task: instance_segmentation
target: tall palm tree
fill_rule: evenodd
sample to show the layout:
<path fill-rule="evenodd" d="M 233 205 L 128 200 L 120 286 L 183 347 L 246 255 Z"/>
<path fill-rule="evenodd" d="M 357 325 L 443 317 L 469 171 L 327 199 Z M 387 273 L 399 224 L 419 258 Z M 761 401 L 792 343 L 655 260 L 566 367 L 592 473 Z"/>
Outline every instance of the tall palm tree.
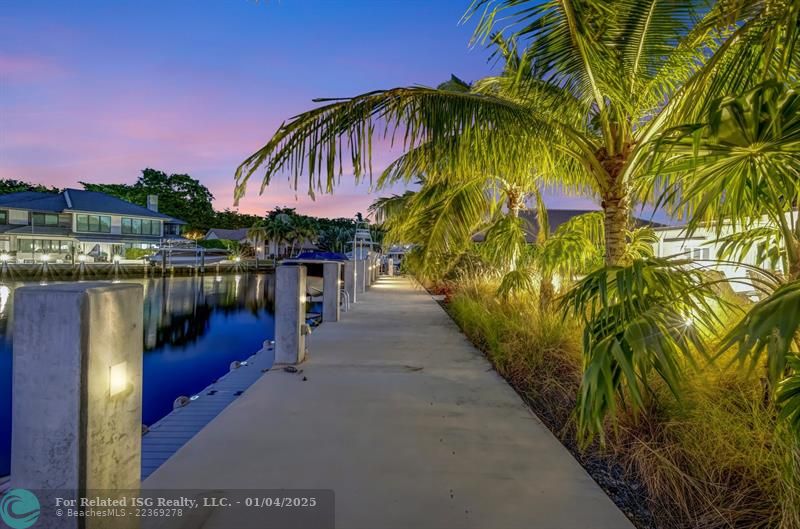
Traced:
<path fill-rule="evenodd" d="M 279 216 L 265 219 L 263 222 L 263 234 L 265 238 L 269 243 L 270 247 L 270 253 L 277 257 L 279 256 L 281 245 L 286 239 L 289 232 L 289 226 L 287 221 L 283 218 Z"/>
<path fill-rule="evenodd" d="M 552 0 L 543 3 L 517 0 L 476 0 L 471 11 L 482 11 L 476 36 L 491 37 L 500 13 L 511 24 L 513 37 L 531 41 L 522 61 L 537 74 L 528 79 L 503 75 L 465 90 L 416 87 L 374 91 L 351 98 L 316 100 L 326 104 L 286 122 L 263 148 L 252 155 L 236 170 L 237 196 L 243 195 L 248 178 L 259 168 L 264 170 L 262 188 L 281 170 L 307 175 L 309 192 L 332 189 L 344 169 L 341 159 L 347 149 L 356 179 L 370 174 L 374 134 L 385 134 L 403 144 L 412 161 L 394 169 L 408 179 L 417 175 L 420 163 L 433 161 L 451 176 L 492 175 L 520 175 L 551 168 L 562 181 L 587 184 L 600 200 L 605 215 L 605 262 L 618 264 L 625 254 L 625 237 L 638 179 L 646 169 L 647 144 L 664 128 L 681 122 L 725 88 L 750 82 L 730 72 L 748 72 L 755 60 L 747 49 L 757 37 L 773 35 L 775 19 L 786 15 L 786 1 L 727 1 L 699 14 L 700 1 L 620 0 Z M 514 46 L 514 40 L 493 37 L 494 45 Z"/>
<path fill-rule="evenodd" d="M 247 232 L 247 238 L 252 241 L 256 259 L 258 258 L 258 253 L 261 243 L 267 241 L 265 226 L 263 219 L 262 219 L 249 228 Z"/>

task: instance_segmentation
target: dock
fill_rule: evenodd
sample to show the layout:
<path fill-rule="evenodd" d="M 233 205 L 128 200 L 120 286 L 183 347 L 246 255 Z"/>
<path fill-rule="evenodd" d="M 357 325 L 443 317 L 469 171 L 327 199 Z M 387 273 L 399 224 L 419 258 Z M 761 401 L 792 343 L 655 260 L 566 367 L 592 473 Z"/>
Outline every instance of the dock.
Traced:
<path fill-rule="evenodd" d="M 266 347 L 250 357 L 196 395 L 189 396 L 189 401 L 185 406 L 177 408 L 148 428 L 142 439 L 142 479 L 146 479 L 181 447 L 194 436 L 221 412 L 243 394 L 255 382 L 271 369 L 274 358 L 273 346 Z"/>
<path fill-rule="evenodd" d="M 337 323 L 323 324 L 309 336 L 309 358 L 293 373 L 275 369 L 259 378 L 145 480 L 144 489 L 332 489 L 335 495 L 335 524 L 342 528 L 475 528 L 620 529 L 633 527 L 623 514 L 462 333 L 433 298 L 409 278 L 383 276 Z M 177 441 L 185 432 L 175 431 Z"/>

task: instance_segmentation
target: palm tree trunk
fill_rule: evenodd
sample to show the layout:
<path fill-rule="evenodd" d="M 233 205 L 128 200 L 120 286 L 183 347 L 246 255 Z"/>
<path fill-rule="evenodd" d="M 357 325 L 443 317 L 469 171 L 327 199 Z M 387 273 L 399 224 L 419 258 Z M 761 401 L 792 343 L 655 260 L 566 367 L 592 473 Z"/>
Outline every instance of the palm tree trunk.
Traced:
<path fill-rule="evenodd" d="M 626 245 L 626 235 L 630 214 L 630 200 L 626 190 L 616 186 L 603 196 L 602 205 L 604 216 L 605 250 L 606 250 L 605 261 L 606 265 L 619 265 L 625 253 Z"/>
<path fill-rule="evenodd" d="M 788 264 L 787 277 L 788 281 L 792 281 L 800 279 L 800 240 L 794 239 L 786 240 L 787 252 L 787 258 Z"/>
<path fill-rule="evenodd" d="M 540 281 L 539 304 L 540 310 L 545 310 L 549 307 L 552 300 L 554 298 L 555 290 L 553 283 L 552 277 L 548 276 L 543 276 Z"/>

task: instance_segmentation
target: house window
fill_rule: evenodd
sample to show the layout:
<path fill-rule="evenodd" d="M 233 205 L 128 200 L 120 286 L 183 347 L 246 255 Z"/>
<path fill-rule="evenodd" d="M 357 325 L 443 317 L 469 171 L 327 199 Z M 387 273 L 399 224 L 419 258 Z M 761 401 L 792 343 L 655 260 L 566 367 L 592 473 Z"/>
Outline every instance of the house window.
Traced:
<path fill-rule="evenodd" d="M 95 215 L 90 215 L 80 214 L 76 216 L 76 231 L 103 233 L 111 233 L 111 216 Z"/>
<path fill-rule="evenodd" d="M 693 260 L 710 260 L 710 248 L 706 247 L 701 247 L 699 248 L 692 248 L 687 251 L 687 256 Z"/>
<path fill-rule="evenodd" d="M 32 223 L 34 226 L 58 226 L 58 214 L 38 213 L 32 213 L 31 216 Z"/>
<path fill-rule="evenodd" d="M 4 224 L 2 225 L 8 224 L 8 211 L 2 210 L 4 211 L 0 211 L 0 224 Z"/>
<path fill-rule="evenodd" d="M 23 239 L 18 239 L 18 250 L 21 252 L 30 253 L 34 252 L 45 253 L 62 253 L 67 254 L 71 252 L 71 244 L 69 241 L 59 240 L 24 239 Z"/>
<path fill-rule="evenodd" d="M 180 232 L 181 226 L 177 224 L 165 224 L 164 227 L 164 231 L 165 235 L 180 235 Z"/>
<path fill-rule="evenodd" d="M 161 230 L 160 221 L 152 220 L 128 218 L 122 217 L 121 230 L 123 234 L 145 235 L 152 236 L 160 236 Z"/>

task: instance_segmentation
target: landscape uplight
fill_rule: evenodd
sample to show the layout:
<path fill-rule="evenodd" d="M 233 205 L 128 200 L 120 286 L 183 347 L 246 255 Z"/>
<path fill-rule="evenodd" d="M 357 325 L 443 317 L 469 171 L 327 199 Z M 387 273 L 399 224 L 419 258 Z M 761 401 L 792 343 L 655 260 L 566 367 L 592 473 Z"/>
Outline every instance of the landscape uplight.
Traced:
<path fill-rule="evenodd" d="M 122 257 L 119 255 L 115 255 L 113 256 L 113 260 L 115 263 L 119 263 L 121 261 Z"/>
<path fill-rule="evenodd" d="M 40 258 L 42 262 L 46 262 L 49 261 L 49 254 L 42 254 Z"/>
<path fill-rule="evenodd" d="M 10 259 L 10 255 L 6 253 L 2 253 L 4 254 L 0 254 L 0 261 L 4 262 L 8 262 Z"/>
<path fill-rule="evenodd" d="M 81 262 L 85 262 L 87 258 L 86 255 L 82 254 L 81 253 L 78 257 L 78 260 Z"/>

